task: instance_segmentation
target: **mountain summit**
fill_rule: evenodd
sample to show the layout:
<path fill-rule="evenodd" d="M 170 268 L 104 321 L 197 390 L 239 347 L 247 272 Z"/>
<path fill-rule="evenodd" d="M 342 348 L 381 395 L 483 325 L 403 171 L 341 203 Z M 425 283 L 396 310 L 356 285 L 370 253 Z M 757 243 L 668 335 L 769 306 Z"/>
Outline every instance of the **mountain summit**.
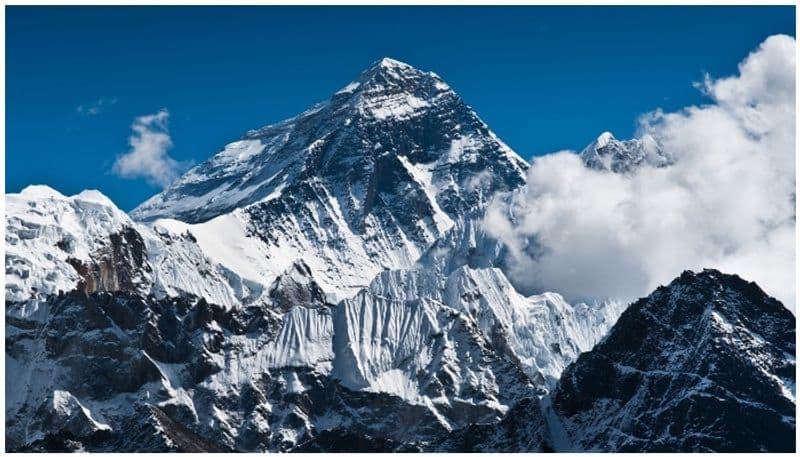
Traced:
<path fill-rule="evenodd" d="M 253 281 L 268 285 L 296 260 L 304 259 L 322 288 L 338 300 L 365 286 L 381 270 L 411 267 L 432 244 L 470 212 L 480 211 L 494 193 L 524 186 L 527 164 L 495 135 L 475 113 L 440 77 L 387 58 L 379 60 L 328 100 L 291 119 L 250 132 L 180 178 L 177 182 L 130 213 L 134 219 L 191 231 L 210 252 L 217 252 L 227 268 Z M 230 246 L 219 237 L 233 230 L 247 235 L 247 243 Z M 242 250 L 259 255 L 242 257 Z"/>
<path fill-rule="evenodd" d="M 421 71 L 393 59 L 385 58 L 374 63 L 357 78 L 327 100 L 295 117 L 273 125 L 250 131 L 241 140 L 231 143 L 210 159 L 195 167 L 165 190 L 142 204 L 131 213 L 134 219 L 147 221 L 168 217 L 191 223 L 202 222 L 241 207 L 278 198 L 284 190 L 316 179 L 339 200 L 346 217 L 354 227 L 361 225 L 375 206 L 377 193 L 401 180 L 422 191 L 408 195 L 426 212 L 439 212 L 436 204 L 441 203 L 443 212 L 451 217 L 473 205 L 490 192 L 522 185 L 527 164 L 492 133 L 467 104 L 437 75 Z M 475 187 L 474 175 L 489 169 L 499 175 Z"/>
<path fill-rule="evenodd" d="M 365 70 L 361 74 L 355 81 L 347 86 L 348 90 L 343 90 L 337 93 L 346 93 L 355 91 L 357 89 L 356 85 L 362 88 L 391 85 L 410 87 L 410 85 L 421 83 L 426 79 L 433 79 L 438 80 L 440 85 L 444 84 L 438 76 L 431 72 L 426 72 L 419 70 L 408 64 L 388 57 L 385 57 L 374 62 Z"/>

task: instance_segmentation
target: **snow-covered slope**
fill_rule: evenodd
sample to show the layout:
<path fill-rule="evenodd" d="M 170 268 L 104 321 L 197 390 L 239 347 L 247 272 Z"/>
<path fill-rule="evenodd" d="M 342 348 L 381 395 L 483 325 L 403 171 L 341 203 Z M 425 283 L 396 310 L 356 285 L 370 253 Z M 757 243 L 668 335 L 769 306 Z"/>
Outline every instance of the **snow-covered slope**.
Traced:
<path fill-rule="evenodd" d="M 615 302 L 571 305 L 555 292 L 525 297 L 518 293 L 500 270 L 491 268 L 478 270 L 462 267 L 449 276 L 445 284 L 444 303 L 474 318 L 484 334 L 493 336 L 493 340 L 501 339 L 513 358 L 519 361 L 526 373 L 540 386 L 549 387 L 556 382 L 564 368 L 582 352 L 590 350 L 615 321 L 624 306 Z"/>
<path fill-rule="evenodd" d="M 6 302 L 14 304 L 6 311 L 21 316 L 34 316 L 48 298 L 77 288 L 86 292 L 125 290 L 143 295 L 153 294 L 159 297 L 190 294 L 224 306 L 232 307 L 260 293 L 260 285 L 245 280 L 217 263 L 211 263 L 191 236 L 177 232 L 169 233 L 135 223 L 106 197 L 96 191 L 85 191 L 75 196 L 67 197 L 46 186 L 30 186 L 20 193 L 6 195 Z"/>
<path fill-rule="evenodd" d="M 29 186 L 19 194 L 6 194 L 6 300 L 16 302 L 34 300 L 74 289 L 81 277 L 68 259 L 74 259 L 79 262 L 88 262 L 95 253 L 106 250 L 111 243 L 109 236 L 113 233 L 121 233 L 133 224 L 126 214 L 119 210 L 106 198 L 96 191 L 85 191 L 73 197 L 66 197 L 46 186 Z"/>
<path fill-rule="evenodd" d="M 342 317 L 336 323 L 341 340 L 334 343 L 338 351 L 334 372 L 350 388 L 369 388 L 381 391 L 383 377 L 392 372 L 415 392 L 424 392 L 425 388 L 417 378 L 421 372 L 430 375 L 429 361 L 448 357 L 426 354 L 434 337 L 448 339 L 447 327 L 455 314 L 461 316 L 475 326 L 479 334 L 524 371 L 536 388 L 550 388 L 563 368 L 582 352 L 591 348 L 617 317 L 621 307 L 613 303 L 590 306 L 583 304 L 571 306 L 555 293 L 524 297 L 516 292 L 499 269 L 474 269 L 464 266 L 445 277 L 425 270 L 390 271 L 379 274 L 368 289 L 339 305 L 336 315 Z M 463 361 L 455 364 L 454 373 L 465 366 Z M 461 378 L 474 378 L 461 373 Z"/>

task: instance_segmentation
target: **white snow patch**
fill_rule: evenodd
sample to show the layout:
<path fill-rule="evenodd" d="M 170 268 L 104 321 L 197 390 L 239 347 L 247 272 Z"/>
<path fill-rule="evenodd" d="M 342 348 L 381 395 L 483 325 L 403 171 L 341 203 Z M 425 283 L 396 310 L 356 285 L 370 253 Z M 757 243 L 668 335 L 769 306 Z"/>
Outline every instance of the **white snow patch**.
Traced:
<path fill-rule="evenodd" d="M 336 93 L 338 95 L 342 94 L 351 93 L 355 91 L 360 85 L 360 83 L 355 81 L 350 83 Z"/>
<path fill-rule="evenodd" d="M 106 423 L 101 422 L 95 418 L 91 410 L 86 407 L 75 397 L 69 391 L 59 390 L 53 390 L 53 408 L 61 417 L 68 418 L 77 413 L 82 414 L 84 418 L 88 420 L 91 427 L 95 430 L 109 431 L 113 429 Z"/>
<path fill-rule="evenodd" d="M 423 189 L 430 203 L 433 210 L 433 217 L 440 236 L 455 225 L 454 221 L 440 207 L 437 201 L 437 197 L 438 189 L 432 184 L 432 172 L 428 169 L 412 164 L 406 156 L 402 155 L 398 155 L 397 157 L 412 177 Z"/>
<path fill-rule="evenodd" d="M 416 383 L 409 378 L 406 373 L 399 369 L 391 369 L 378 374 L 376 378 L 371 381 L 369 387 L 363 390 L 369 391 L 386 393 L 398 396 L 412 404 L 426 404 L 419 393 L 419 388 Z"/>
<path fill-rule="evenodd" d="M 263 244 L 247 235 L 246 224 L 241 212 L 238 210 L 199 224 L 190 224 L 173 219 L 161 219 L 154 222 L 154 226 L 161 227 L 175 234 L 182 234 L 188 232 L 197 239 L 197 243 L 208 258 L 224 266 L 241 277 L 264 284 L 268 284 L 276 277 L 276 273 L 268 264 L 267 257 L 262 249 Z"/>

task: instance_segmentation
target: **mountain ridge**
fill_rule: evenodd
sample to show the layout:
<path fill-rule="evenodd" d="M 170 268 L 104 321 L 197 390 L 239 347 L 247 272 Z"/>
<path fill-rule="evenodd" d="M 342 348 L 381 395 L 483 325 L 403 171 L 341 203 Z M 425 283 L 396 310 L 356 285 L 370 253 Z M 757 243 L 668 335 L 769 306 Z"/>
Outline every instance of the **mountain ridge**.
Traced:
<path fill-rule="evenodd" d="M 412 164 L 429 163 L 445 153 L 460 154 L 466 145 L 453 145 L 452 140 L 476 134 L 501 154 L 512 168 L 521 171 L 528 167 L 525 161 L 499 140 L 477 116 L 444 81 L 432 72 L 423 72 L 396 60 L 385 58 L 375 62 L 355 80 L 326 100 L 296 116 L 272 125 L 249 131 L 242 139 L 230 144 L 209 160 L 198 165 L 163 192 L 145 202 L 131 212 L 134 219 L 151 220 L 161 217 L 171 217 L 190 222 L 201 222 L 221 213 L 213 213 L 200 217 L 183 217 L 181 208 L 169 212 L 169 194 L 181 194 L 182 198 L 204 196 L 196 189 L 199 172 L 234 176 L 241 190 L 247 190 L 249 185 L 257 185 L 258 179 L 268 184 L 277 178 L 272 169 L 254 174 L 243 168 L 237 168 L 232 158 L 252 165 L 287 146 L 297 157 L 286 157 L 281 164 L 317 173 L 331 172 L 324 165 L 331 155 L 354 156 L 348 148 L 360 149 L 358 154 L 368 156 L 374 155 L 370 148 L 386 149 L 392 154 L 405 156 Z M 277 182 L 270 189 L 254 193 L 253 199 L 232 201 L 224 210 L 244 206 L 242 202 L 253 203 L 268 196 L 278 186 Z M 407 122 L 409 127 L 392 129 L 389 136 L 374 130 L 387 122 L 396 123 Z M 335 145 L 325 139 L 353 125 L 358 126 L 355 132 L 344 132 L 345 138 Z M 436 115 L 445 115 L 445 121 L 432 126 L 425 123 L 437 124 Z M 369 149 L 359 144 L 364 138 L 369 138 Z M 293 134 L 300 138 L 301 144 L 291 144 Z M 302 166 L 296 161 L 304 158 L 312 159 Z M 423 116 L 419 122 L 409 122 L 412 118 Z M 218 187 L 220 183 L 217 176 L 212 183 Z M 325 151 L 320 147 L 327 144 Z"/>

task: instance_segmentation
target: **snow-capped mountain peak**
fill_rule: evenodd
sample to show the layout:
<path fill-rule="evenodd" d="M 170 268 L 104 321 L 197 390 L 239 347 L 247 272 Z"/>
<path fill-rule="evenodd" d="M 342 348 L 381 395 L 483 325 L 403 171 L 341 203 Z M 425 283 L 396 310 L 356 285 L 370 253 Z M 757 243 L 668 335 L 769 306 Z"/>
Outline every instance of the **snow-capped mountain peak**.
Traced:
<path fill-rule="evenodd" d="M 645 134 L 638 138 L 623 141 L 616 139 L 611 132 L 605 131 L 579 153 L 586 166 L 602 171 L 609 171 L 617 173 L 631 173 L 644 164 L 655 167 L 662 167 L 670 165 L 674 161 L 662 149 L 656 140 L 650 134 Z"/>
<path fill-rule="evenodd" d="M 606 131 L 600 134 L 593 144 L 595 148 L 601 148 L 607 145 L 611 141 L 616 139 L 610 131 Z"/>
<path fill-rule="evenodd" d="M 506 188 L 522 184 L 527 164 L 492 133 L 468 105 L 435 74 L 421 71 L 401 62 L 386 58 L 375 63 L 328 100 L 291 119 L 249 132 L 245 137 L 228 145 L 220 152 L 191 170 L 162 192 L 141 205 L 131 213 L 135 219 L 146 220 L 168 217 L 191 222 L 200 222 L 241 207 L 278 197 L 287 186 L 314 178 L 324 180 L 342 179 L 357 206 L 369 206 L 368 183 L 384 163 L 395 161 L 392 157 L 405 156 L 413 165 L 424 164 L 434 169 L 433 162 L 460 163 L 461 170 L 438 167 L 434 174 L 449 174 L 438 180 L 460 187 L 475 182 L 475 177 L 490 164 L 497 168 L 502 182 L 492 183 Z"/>
<path fill-rule="evenodd" d="M 439 76 L 432 72 L 420 70 L 406 63 L 387 57 L 385 57 L 375 62 L 365 69 L 353 83 L 357 84 L 363 88 L 369 87 L 376 88 L 391 86 L 400 87 L 407 91 L 412 92 L 429 83 L 439 84 L 441 89 L 446 89 L 441 85 L 443 82 Z"/>
<path fill-rule="evenodd" d="M 385 57 L 376 61 L 365 70 L 361 74 L 357 81 L 364 84 L 375 81 L 381 77 L 391 81 L 398 81 L 421 78 L 430 74 L 421 71 L 408 64 L 388 57 Z"/>
<path fill-rule="evenodd" d="M 395 85 L 406 80 L 418 80 L 424 76 L 424 73 L 402 62 L 386 57 L 373 63 L 358 76 L 358 78 L 351 82 L 334 94 L 334 97 L 350 96 L 356 93 L 362 93 L 367 88 L 383 87 L 388 86 Z"/>
<path fill-rule="evenodd" d="M 384 57 L 378 61 L 376 65 L 382 68 L 395 68 L 408 69 L 413 68 L 408 64 L 392 58 L 388 57 Z"/>
<path fill-rule="evenodd" d="M 246 278 L 245 271 L 263 271 L 265 287 L 295 261 L 304 258 L 321 287 L 338 300 L 367 285 L 378 271 L 411 267 L 432 244 L 467 214 L 481 209 L 495 192 L 512 190 L 523 186 L 528 165 L 495 135 L 474 111 L 435 74 L 424 72 L 392 59 L 381 59 L 329 99 L 294 118 L 253 131 L 187 173 L 165 191 L 152 198 L 131 213 L 134 219 L 148 222 L 166 218 L 193 224 L 225 225 L 216 219 L 242 224 L 238 230 L 260 243 L 264 261 L 255 266 L 221 261 L 226 267 Z M 188 230 L 201 233 L 208 232 L 206 226 Z M 229 216 L 237 209 L 241 218 Z"/>
<path fill-rule="evenodd" d="M 124 228 L 133 224 L 128 216 L 97 191 L 85 191 L 77 195 L 68 197 L 47 186 L 33 185 L 27 187 L 17 194 L 6 194 L 6 301 L 38 300 L 48 296 L 72 290 L 81 278 L 72 263 L 89 261 L 95 253 L 110 244 L 109 233 L 122 233 Z"/>
<path fill-rule="evenodd" d="M 155 295 L 161 297 L 191 294 L 225 307 L 232 307 L 240 303 L 250 288 L 259 289 L 255 284 L 244 285 L 242 278 L 223 266 L 210 262 L 193 236 L 187 236 L 187 231 L 168 233 L 159 226 L 144 226 L 134 221 L 100 191 L 87 190 L 72 196 L 66 196 L 48 186 L 28 186 L 17 194 L 6 194 L 6 298 L 8 315 L 30 317 L 51 297 L 77 289 L 89 293 L 100 291 L 124 291 Z"/>

